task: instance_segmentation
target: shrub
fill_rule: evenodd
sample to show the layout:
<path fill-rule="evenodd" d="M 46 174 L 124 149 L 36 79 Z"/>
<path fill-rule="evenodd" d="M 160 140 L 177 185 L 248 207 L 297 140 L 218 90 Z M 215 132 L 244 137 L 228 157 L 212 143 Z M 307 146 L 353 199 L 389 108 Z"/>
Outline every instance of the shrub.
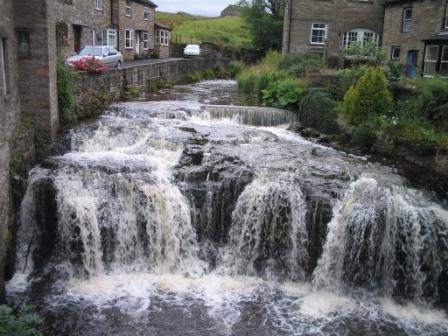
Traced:
<path fill-rule="evenodd" d="M 367 68 L 363 66 L 353 66 L 353 67 L 341 70 L 338 71 L 337 76 L 337 84 L 333 87 L 329 88 L 336 99 L 342 99 L 347 91 L 367 72 Z"/>
<path fill-rule="evenodd" d="M 325 133 L 332 134 L 337 132 L 339 128 L 337 122 L 337 105 L 335 100 L 331 97 L 331 93 L 327 90 L 322 88 L 308 88 L 305 93 L 299 104 L 298 118 L 301 123 L 308 127 L 311 127 Z"/>
<path fill-rule="evenodd" d="M 214 73 L 213 69 L 209 68 L 204 71 L 203 76 L 204 79 L 208 79 L 208 80 L 216 78 L 215 71 Z"/>
<path fill-rule="evenodd" d="M 369 148 L 375 143 L 377 137 L 374 126 L 373 125 L 367 124 L 362 124 L 355 128 L 353 133 L 352 140 L 353 143 L 362 147 Z"/>
<path fill-rule="evenodd" d="M 242 71 L 244 67 L 244 63 L 243 63 L 240 61 L 231 61 L 229 65 L 229 75 L 233 78 L 234 78 Z"/>
<path fill-rule="evenodd" d="M 396 80 L 400 79 L 402 76 L 402 71 L 400 63 L 394 60 L 389 60 L 387 64 L 388 70 L 387 75 L 389 75 L 387 76 Z"/>
<path fill-rule="evenodd" d="M 128 89 L 129 95 L 133 98 L 138 98 L 140 96 L 141 90 L 137 87 L 132 87 Z"/>
<path fill-rule="evenodd" d="M 61 63 L 57 63 L 57 83 L 58 101 L 59 111 L 61 123 L 66 124 L 72 123 L 76 121 L 76 115 L 73 110 L 74 108 L 75 96 L 74 73 L 70 67 Z"/>
<path fill-rule="evenodd" d="M 212 70 L 213 74 L 214 74 L 214 78 L 224 78 L 228 77 L 226 70 L 223 65 L 219 63 L 220 64 L 215 65 Z"/>
<path fill-rule="evenodd" d="M 94 57 L 87 57 L 72 62 L 72 64 L 77 71 L 85 71 L 91 73 L 99 74 L 104 72 L 107 71 L 107 68 L 103 62 L 99 60 Z"/>
<path fill-rule="evenodd" d="M 275 107 L 284 108 L 290 107 L 297 104 L 304 91 L 303 85 L 302 85 L 295 80 L 291 78 L 278 78 L 267 82 L 266 88 L 262 90 L 262 104 L 266 106 L 271 106 Z"/>
<path fill-rule="evenodd" d="M 314 73 L 319 71 L 324 66 L 322 58 L 317 55 L 302 53 L 304 54 L 289 54 L 283 58 L 281 60 L 279 64 L 280 69 L 287 71 L 291 75 L 297 77 L 301 77 L 306 75 L 309 73 Z"/>
<path fill-rule="evenodd" d="M 0 305 L 0 336 L 42 336 L 42 333 L 40 332 L 43 321 L 39 316 L 31 312 L 31 306 L 22 306 L 19 310 L 17 314 L 13 314 L 13 312 L 11 308 L 5 305 Z"/>
<path fill-rule="evenodd" d="M 387 81 L 382 70 L 378 68 L 369 68 L 365 74 L 358 80 L 356 84 L 349 89 L 345 95 L 341 105 L 341 109 L 343 113 L 349 120 L 352 124 L 357 125 L 361 124 L 370 119 L 385 114 L 389 114 L 393 106 L 393 99 L 388 87 Z"/>
<path fill-rule="evenodd" d="M 378 47 L 377 43 L 373 42 L 364 43 L 352 42 L 348 48 L 344 49 L 344 56 L 351 62 L 349 63 L 358 64 L 379 65 L 383 63 L 387 57 L 385 51 Z"/>

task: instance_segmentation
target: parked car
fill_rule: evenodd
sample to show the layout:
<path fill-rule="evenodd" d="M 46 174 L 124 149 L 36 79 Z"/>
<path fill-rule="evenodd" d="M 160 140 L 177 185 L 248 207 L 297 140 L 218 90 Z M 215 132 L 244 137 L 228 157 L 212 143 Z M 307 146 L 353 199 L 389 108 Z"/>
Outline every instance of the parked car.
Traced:
<path fill-rule="evenodd" d="M 89 57 L 94 57 L 99 60 L 100 60 L 109 68 L 116 68 L 121 69 L 123 62 L 123 57 L 121 53 L 117 51 L 114 47 L 108 46 L 86 46 L 78 53 L 66 59 L 66 64 L 71 65 L 73 61 L 74 61 Z"/>
<path fill-rule="evenodd" d="M 193 44 L 189 44 L 191 45 L 187 45 L 184 49 L 184 57 L 196 57 L 200 56 L 202 50 L 199 45 Z"/>

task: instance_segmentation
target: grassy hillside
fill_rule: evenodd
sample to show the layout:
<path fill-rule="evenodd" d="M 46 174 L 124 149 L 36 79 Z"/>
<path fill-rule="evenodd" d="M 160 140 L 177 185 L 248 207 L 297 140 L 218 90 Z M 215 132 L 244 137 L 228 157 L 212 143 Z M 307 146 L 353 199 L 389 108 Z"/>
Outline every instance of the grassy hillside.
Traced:
<path fill-rule="evenodd" d="M 176 35 L 178 35 L 178 43 L 180 40 L 179 36 L 182 36 L 182 42 L 189 43 L 211 42 L 221 45 L 228 45 L 236 47 L 247 45 L 250 41 L 250 36 L 249 32 L 245 26 L 244 20 L 240 17 L 229 17 L 207 18 L 192 15 L 184 13 L 179 13 L 173 14 L 169 13 L 157 12 L 156 19 L 161 22 L 173 26 L 172 36 L 174 41 L 176 40 Z"/>

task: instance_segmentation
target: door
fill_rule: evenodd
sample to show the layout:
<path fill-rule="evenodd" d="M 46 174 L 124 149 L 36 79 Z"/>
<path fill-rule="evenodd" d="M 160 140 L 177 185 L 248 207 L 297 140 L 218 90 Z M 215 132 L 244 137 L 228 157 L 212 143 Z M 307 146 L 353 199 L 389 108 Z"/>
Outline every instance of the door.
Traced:
<path fill-rule="evenodd" d="M 80 51 L 81 47 L 81 39 L 82 27 L 80 26 L 75 25 L 73 26 L 74 44 L 74 52 L 78 53 Z"/>
<path fill-rule="evenodd" d="M 135 46 L 137 55 L 141 54 L 140 53 L 140 32 L 136 32 L 135 41 Z"/>
<path fill-rule="evenodd" d="M 411 78 L 415 77 L 417 73 L 417 67 L 418 55 L 418 51 L 416 50 L 409 50 L 408 53 L 407 57 L 407 61 L 406 68 L 407 76 Z"/>

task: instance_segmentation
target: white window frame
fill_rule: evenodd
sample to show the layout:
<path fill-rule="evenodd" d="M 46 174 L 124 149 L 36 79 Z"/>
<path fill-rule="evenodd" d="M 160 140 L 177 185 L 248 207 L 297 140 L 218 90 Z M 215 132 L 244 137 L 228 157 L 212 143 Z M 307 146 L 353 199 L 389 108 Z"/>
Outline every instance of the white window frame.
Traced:
<path fill-rule="evenodd" d="M 424 66 L 424 68 L 423 73 L 424 77 L 428 77 L 430 78 L 434 77 L 437 72 L 437 69 L 436 69 L 439 52 L 439 45 L 427 45 L 425 49 Z M 427 50 L 431 48 L 435 48 L 436 49 L 436 53 L 435 59 L 428 59 L 429 51 Z M 428 70 L 428 65 L 430 64 L 434 64 L 434 74 L 427 74 Z"/>
<path fill-rule="evenodd" d="M 156 42 L 159 45 L 169 46 L 169 33 L 167 30 L 159 29 L 156 34 L 157 35 Z"/>
<path fill-rule="evenodd" d="M 149 50 L 149 33 L 145 32 L 143 32 L 143 38 L 142 36 L 143 42 L 143 50 Z"/>
<path fill-rule="evenodd" d="M 447 70 L 447 74 L 443 75 L 441 73 L 442 69 L 442 65 L 446 64 L 448 70 L 448 45 L 444 45 L 442 48 L 442 52 L 441 56 L 440 65 L 439 74 L 440 72 L 441 77 L 446 78 L 448 78 L 448 72 Z M 444 55 L 446 55 L 446 59 L 444 59 Z"/>
<path fill-rule="evenodd" d="M 314 45 L 325 45 L 326 37 L 327 39 L 328 28 L 328 24 L 326 23 L 319 22 L 315 22 L 311 24 L 311 28 L 310 43 Z M 315 30 L 318 31 L 323 31 L 322 40 L 321 42 L 317 42 L 313 41 L 313 33 Z M 321 27 L 315 27 L 315 25 L 321 25 L 325 26 L 323 28 Z"/>
<path fill-rule="evenodd" d="M 392 46 L 391 49 L 391 60 L 400 60 L 401 56 L 401 46 Z M 395 57 L 394 54 L 395 54 L 394 51 L 397 50 L 399 51 L 399 53 L 398 57 Z"/>
<path fill-rule="evenodd" d="M 150 8 L 148 7 L 144 7 L 144 20 L 146 21 L 150 21 Z"/>
<path fill-rule="evenodd" d="M 103 37 L 102 45 L 105 46 L 111 46 L 116 48 L 117 46 L 117 33 L 115 29 L 104 29 L 102 33 Z M 115 43 L 111 43 L 112 40 Z"/>
<path fill-rule="evenodd" d="M 0 92 L 4 95 L 7 95 L 9 90 L 8 89 L 8 83 L 7 62 L 7 44 L 6 39 L 2 38 L 1 40 L 0 38 L 0 72 L 2 87 L 2 91 Z"/>
<path fill-rule="evenodd" d="M 102 11 L 103 9 L 103 0 L 95 0 L 95 9 L 98 10 Z"/>
<path fill-rule="evenodd" d="M 413 11 L 413 7 L 407 7 L 403 9 L 402 20 L 402 26 L 401 31 L 404 32 L 411 32 L 412 30 L 412 23 Z M 406 12 L 408 12 L 409 10 L 411 14 L 409 19 L 406 19 Z M 408 28 L 407 24 L 409 24 L 409 26 Z M 406 24 L 406 28 L 405 27 Z"/>
<path fill-rule="evenodd" d="M 135 35 L 135 31 L 131 29 L 125 29 L 125 49 L 134 49 L 135 39 L 134 41 Z"/>
<path fill-rule="evenodd" d="M 352 43 L 358 43 L 362 48 L 366 42 L 374 42 L 378 47 L 379 41 L 379 35 L 374 31 L 368 29 L 358 28 L 357 28 L 344 33 L 343 36 L 342 46 L 345 48 L 349 48 Z"/>
<path fill-rule="evenodd" d="M 90 28 L 89 31 L 89 45 L 94 46 L 96 45 L 96 30 L 94 28 Z"/>
<path fill-rule="evenodd" d="M 125 16 L 131 17 L 132 15 L 132 4 L 130 0 L 125 0 Z"/>

